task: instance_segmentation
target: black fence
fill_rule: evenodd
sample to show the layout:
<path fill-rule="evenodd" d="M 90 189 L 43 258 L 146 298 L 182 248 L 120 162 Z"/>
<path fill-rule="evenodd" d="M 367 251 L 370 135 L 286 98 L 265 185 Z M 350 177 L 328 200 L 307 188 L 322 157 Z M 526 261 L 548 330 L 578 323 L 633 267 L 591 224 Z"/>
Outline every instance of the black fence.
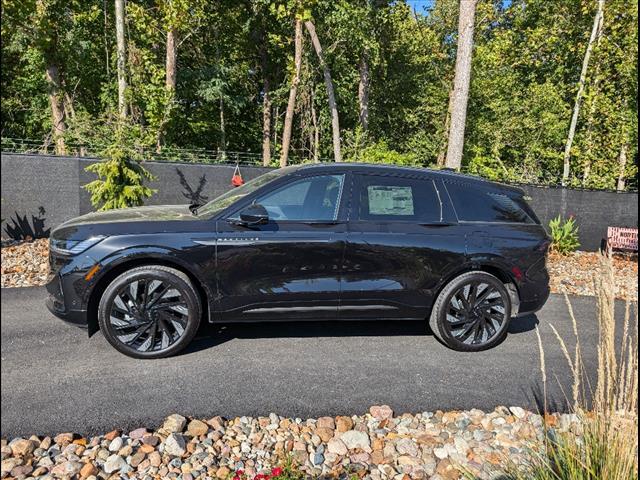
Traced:
<path fill-rule="evenodd" d="M 85 167 L 99 160 L 94 158 L 78 157 L 58 157 L 36 154 L 19 154 L 3 152 L 1 156 L 2 177 L 1 181 L 2 193 L 1 215 L 4 220 L 2 227 L 2 238 L 46 237 L 52 228 L 73 217 L 93 211 L 89 195 L 82 186 L 95 179 L 95 175 L 85 171 Z M 573 214 L 579 226 L 581 249 L 594 251 L 599 248 L 609 226 L 638 227 L 638 192 L 619 192 L 578 190 L 556 187 L 521 186 L 532 199 L 531 204 L 544 224 L 559 214 L 565 217 Z M 231 188 L 231 179 L 235 166 L 231 164 L 174 163 L 166 162 L 145 162 L 145 166 L 157 178 L 148 185 L 158 191 L 146 203 L 151 205 L 188 203 L 197 194 L 204 200 L 212 199 Z M 270 169 L 256 166 L 241 166 L 241 172 L 246 182 Z"/>

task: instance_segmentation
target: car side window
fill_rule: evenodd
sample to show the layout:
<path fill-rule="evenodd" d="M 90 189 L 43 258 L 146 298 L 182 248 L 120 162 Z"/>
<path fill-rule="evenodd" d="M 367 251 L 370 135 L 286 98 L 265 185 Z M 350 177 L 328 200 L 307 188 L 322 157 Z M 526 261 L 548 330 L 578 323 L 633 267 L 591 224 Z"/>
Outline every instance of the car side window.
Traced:
<path fill-rule="evenodd" d="M 287 220 L 292 221 L 333 221 L 337 219 L 344 181 L 344 175 L 318 175 L 293 181 L 256 199 L 255 203 L 261 204 L 267 210 L 270 219 L 277 221 Z"/>
<path fill-rule="evenodd" d="M 469 184 L 446 181 L 445 185 L 449 193 L 458 217 L 459 221 L 492 222 L 527 223 L 537 223 L 526 211 L 522 204 L 524 201 L 519 194 L 515 193 L 489 190 Z"/>
<path fill-rule="evenodd" d="M 421 223 L 442 222 L 442 206 L 438 192 L 432 180 L 427 179 L 369 175 L 359 175 L 359 198 L 358 219 L 372 221 L 413 221 Z"/>

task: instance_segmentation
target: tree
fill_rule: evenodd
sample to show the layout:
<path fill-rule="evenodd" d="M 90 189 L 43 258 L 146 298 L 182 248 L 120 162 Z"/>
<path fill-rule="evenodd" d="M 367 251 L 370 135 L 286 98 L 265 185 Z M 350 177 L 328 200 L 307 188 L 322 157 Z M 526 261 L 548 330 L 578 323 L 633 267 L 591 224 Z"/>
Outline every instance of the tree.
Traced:
<path fill-rule="evenodd" d="M 437 0 L 418 4 L 404 0 L 216 0 L 144 0 L 122 3 L 116 13 L 116 1 L 90 2 L 78 0 L 2 0 L 2 59 L 0 101 L 3 143 L 9 138 L 37 140 L 45 151 L 85 155 L 105 154 L 104 145 L 113 144 L 121 104 L 126 110 L 126 147 L 141 160 L 163 157 L 194 161 L 211 151 L 241 151 L 262 155 L 262 163 L 271 165 L 276 157 L 289 164 L 294 153 L 311 161 L 335 157 L 336 136 L 344 159 L 428 166 L 445 164 L 449 148 L 458 147 L 464 171 L 501 181 L 555 184 L 562 182 L 569 121 L 574 115 L 580 73 L 597 12 L 598 0 L 521 0 L 476 2 L 469 90 L 462 141 L 450 141 L 454 101 L 458 99 L 455 78 L 464 38 L 458 40 L 460 0 Z M 637 189 L 638 146 L 637 135 L 637 1 L 606 0 L 603 19 L 592 47 L 570 150 L 570 173 L 566 186 Z M 119 29 L 124 33 L 124 96 L 117 80 Z M 318 55 L 306 22 L 311 20 L 323 57 Z M 301 29 L 296 46 L 294 24 L 298 19 Z"/>
<path fill-rule="evenodd" d="M 300 78 L 300 73 L 302 61 L 303 38 L 302 35 L 302 21 L 296 18 L 295 23 L 294 46 L 294 73 L 291 82 L 283 130 L 282 143 L 282 148 L 280 160 L 280 166 L 283 167 L 288 164 L 288 160 L 292 129 L 294 111 L 298 85 Z"/>
<path fill-rule="evenodd" d="M 584 91 L 589 63 L 594 44 L 599 34 L 600 29 L 602 28 L 605 0 L 597 0 L 597 10 L 595 15 L 590 38 L 585 53 L 583 60 L 572 116 L 564 151 L 563 164 L 562 185 L 566 185 L 568 181 L 570 173 L 570 164 L 571 150 L 574 138 Z"/>
<path fill-rule="evenodd" d="M 263 35 L 263 45 L 261 49 L 261 63 L 263 75 L 263 116 L 262 139 L 262 157 L 264 166 L 269 166 L 271 162 L 271 147 L 270 143 L 271 137 L 271 111 L 272 107 L 271 96 L 271 86 L 269 73 L 267 47 L 264 43 L 266 41 Z"/>
<path fill-rule="evenodd" d="M 121 118 L 127 118 L 127 111 L 126 92 L 127 88 L 126 69 L 126 50 L 125 27 L 125 4 L 124 0 L 115 0 L 115 19 L 116 31 L 117 53 L 117 66 L 118 88 L 118 111 Z"/>
<path fill-rule="evenodd" d="M 449 128 L 449 135 L 446 160 L 446 166 L 459 170 L 462 164 L 462 159 L 469 92 L 469 88 L 471 77 L 471 65 L 473 49 L 473 39 L 476 4 L 477 0 L 460 0 L 460 8 L 458 28 L 458 39 L 453 94 L 451 104 L 451 116 Z"/>
<path fill-rule="evenodd" d="M 305 22 L 305 26 L 310 36 L 321 66 L 323 71 L 329 106 L 331 112 L 333 141 L 334 161 L 341 162 L 341 147 L 339 117 L 330 70 L 326 62 L 319 39 L 317 35 L 315 27 L 312 21 L 309 20 Z"/>
<path fill-rule="evenodd" d="M 140 163 L 141 157 L 139 152 L 131 146 L 131 127 L 124 124 L 123 118 L 118 118 L 113 142 L 100 155 L 107 160 L 97 162 L 87 167 L 86 171 L 97 174 L 98 178 L 83 187 L 91 194 L 91 203 L 100 210 L 108 210 L 142 205 L 145 199 L 151 196 L 156 191 L 144 185 L 145 180 L 150 180 L 154 178 Z"/>

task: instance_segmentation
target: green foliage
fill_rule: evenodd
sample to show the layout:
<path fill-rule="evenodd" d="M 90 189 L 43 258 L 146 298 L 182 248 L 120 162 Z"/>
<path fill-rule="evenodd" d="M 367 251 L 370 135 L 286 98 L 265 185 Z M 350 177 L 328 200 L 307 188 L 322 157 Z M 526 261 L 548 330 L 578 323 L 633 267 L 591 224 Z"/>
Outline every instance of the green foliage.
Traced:
<path fill-rule="evenodd" d="M 121 128 L 116 135 L 116 141 L 108 146 L 101 155 L 106 160 L 98 162 L 86 167 L 86 171 L 94 173 L 99 177 L 83 187 L 91 194 L 91 203 L 100 210 L 108 210 L 142 205 L 145 199 L 150 197 L 155 191 L 144 185 L 144 180 L 151 180 L 155 178 L 144 167 L 140 162 L 141 158 L 136 148 L 127 142 Z"/>
<path fill-rule="evenodd" d="M 295 19 L 313 19 L 333 78 L 346 159 L 432 166 L 446 150 L 447 107 L 452 86 L 456 49 L 458 0 L 439 0 L 417 13 L 406 0 L 251 0 L 246 2 L 193 0 L 144 0 L 127 3 L 127 100 L 136 141 L 150 146 L 217 149 L 261 152 L 264 87 L 268 82 L 271 104 L 271 148 L 273 161 L 278 157 L 293 65 L 293 26 Z M 508 2 L 479 0 L 463 163 L 463 170 L 496 180 L 557 184 L 561 175 L 562 158 L 583 58 L 595 12 L 596 0 L 515 0 Z M 1 95 L 2 136 L 51 141 L 52 124 L 45 70 L 52 63 L 58 66 L 64 100 L 67 142 L 103 146 L 112 143 L 111 117 L 117 105 L 114 2 L 83 2 L 79 0 L 3 0 Z M 602 35 L 594 46 L 571 158 L 571 185 L 589 188 L 615 188 L 620 172 L 628 187 L 637 187 L 637 77 L 638 3 L 627 0 L 606 0 Z M 302 74 L 294 118 L 292 157 L 309 160 L 332 157 L 331 115 L 328 108 L 322 70 L 305 32 Z M 171 29 L 177 38 L 177 85 L 174 92 L 165 87 L 166 37 Z M 362 61 L 367 60 L 369 79 L 368 128 L 364 139 L 360 123 L 359 86 Z M 629 159 L 621 173 L 621 152 Z M 352 141 L 360 135 L 356 150 Z"/>
<path fill-rule="evenodd" d="M 414 153 L 401 153 L 390 148 L 384 140 L 380 140 L 372 142 L 359 126 L 353 134 L 346 139 L 345 144 L 344 161 L 351 162 L 358 162 L 382 164 L 391 164 L 409 166 L 421 166 L 422 164 Z"/>
<path fill-rule="evenodd" d="M 551 238 L 551 250 L 561 254 L 566 255 L 577 250 L 580 245 L 578 238 L 578 233 L 579 227 L 577 226 L 573 217 L 563 220 L 559 214 L 557 217 L 549 222 L 549 226 Z"/>

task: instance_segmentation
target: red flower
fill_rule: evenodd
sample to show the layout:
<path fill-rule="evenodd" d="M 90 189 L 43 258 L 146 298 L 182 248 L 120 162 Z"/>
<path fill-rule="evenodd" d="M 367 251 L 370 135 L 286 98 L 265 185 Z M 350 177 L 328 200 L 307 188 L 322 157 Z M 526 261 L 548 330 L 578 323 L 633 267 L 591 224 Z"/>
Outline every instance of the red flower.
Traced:
<path fill-rule="evenodd" d="M 254 480 L 269 480 L 270 478 L 270 476 L 265 474 L 257 474 L 254 478 Z"/>
<path fill-rule="evenodd" d="M 283 469 L 279 467 L 273 467 L 271 471 L 271 475 L 276 477 L 282 475 L 283 471 Z"/>

